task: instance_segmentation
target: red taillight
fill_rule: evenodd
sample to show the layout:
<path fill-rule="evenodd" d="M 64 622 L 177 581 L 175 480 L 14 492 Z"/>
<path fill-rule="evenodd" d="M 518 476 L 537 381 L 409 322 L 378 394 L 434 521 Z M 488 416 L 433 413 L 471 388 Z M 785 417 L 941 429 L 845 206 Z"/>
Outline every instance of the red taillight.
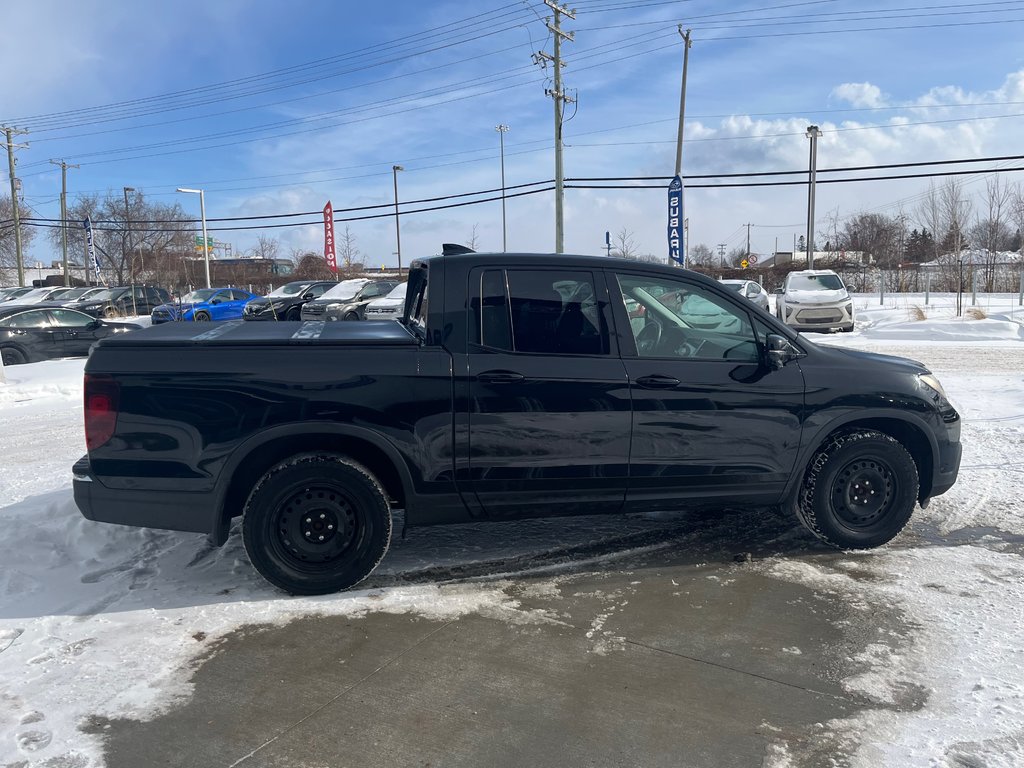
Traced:
<path fill-rule="evenodd" d="M 119 402 L 119 386 L 111 376 L 85 374 L 84 389 L 84 418 L 87 449 L 92 450 L 105 444 L 114 434 L 117 418 Z"/>

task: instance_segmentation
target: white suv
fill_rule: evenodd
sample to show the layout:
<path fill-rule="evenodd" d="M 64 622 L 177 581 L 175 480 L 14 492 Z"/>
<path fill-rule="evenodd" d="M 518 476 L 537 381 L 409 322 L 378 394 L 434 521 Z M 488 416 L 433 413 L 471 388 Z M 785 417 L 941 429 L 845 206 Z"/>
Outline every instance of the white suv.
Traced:
<path fill-rule="evenodd" d="M 844 332 L 852 331 L 854 326 L 854 312 L 852 299 L 840 276 L 831 270 L 804 270 L 789 273 L 786 277 L 783 287 L 776 290 L 776 314 L 779 319 L 798 330 L 822 330 L 827 331 L 837 329 Z"/>

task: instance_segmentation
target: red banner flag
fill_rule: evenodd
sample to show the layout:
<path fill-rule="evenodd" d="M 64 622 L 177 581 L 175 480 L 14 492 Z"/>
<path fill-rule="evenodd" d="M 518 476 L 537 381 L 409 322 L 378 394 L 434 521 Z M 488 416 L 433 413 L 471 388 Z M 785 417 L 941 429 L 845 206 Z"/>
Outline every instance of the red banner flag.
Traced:
<path fill-rule="evenodd" d="M 326 263 L 333 273 L 337 273 L 337 268 L 334 233 L 333 214 L 332 204 L 329 200 L 323 209 L 325 238 L 324 253 Z"/>

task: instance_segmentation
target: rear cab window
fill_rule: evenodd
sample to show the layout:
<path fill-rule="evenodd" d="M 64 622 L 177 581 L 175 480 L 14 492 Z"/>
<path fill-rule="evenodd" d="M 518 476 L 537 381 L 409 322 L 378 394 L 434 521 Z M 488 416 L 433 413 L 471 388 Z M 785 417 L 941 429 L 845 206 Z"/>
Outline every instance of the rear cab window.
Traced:
<path fill-rule="evenodd" d="M 475 269 L 471 284 L 471 304 L 469 336 L 470 343 L 500 351 L 533 354 L 584 355 L 609 355 L 610 345 L 606 302 L 600 301 L 594 273 L 584 270 L 490 269 Z"/>

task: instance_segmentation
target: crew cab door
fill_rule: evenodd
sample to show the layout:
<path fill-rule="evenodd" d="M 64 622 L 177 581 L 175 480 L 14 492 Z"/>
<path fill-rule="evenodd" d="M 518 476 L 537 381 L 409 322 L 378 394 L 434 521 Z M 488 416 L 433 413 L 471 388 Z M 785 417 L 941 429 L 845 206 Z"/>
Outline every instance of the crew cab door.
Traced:
<path fill-rule="evenodd" d="M 686 506 L 689 499 L 713 502 L 731 501 L 776 502 L 793 470 L 800 442 L 805 380 L 796 360 L 777 370 L 768 365 L 764 341 L 771 328 L 755 318 L 741 299 L 718 293 L 700 282 L 679 278 L 620 271 L 608 276 L 609 288 L 622 300 L 613 302 L 617 326 L 628 330 L 620 335 L 633 401 L 633 430 L 627 510 L 637 510 Z"/>
<path fill-rule="evenodd" d="M 582 269 L 515 269 L 476 268 L 470 271 L 470 303 L 467 359 L 468 387 L 469 486 L 487 516 L 503 518 L 522 516 L 616 511 L 622 507 L 626 488 L 631 419 L 629 391 L 625 370 L 611 339 L 608 293 L 601 273 Z"/>

